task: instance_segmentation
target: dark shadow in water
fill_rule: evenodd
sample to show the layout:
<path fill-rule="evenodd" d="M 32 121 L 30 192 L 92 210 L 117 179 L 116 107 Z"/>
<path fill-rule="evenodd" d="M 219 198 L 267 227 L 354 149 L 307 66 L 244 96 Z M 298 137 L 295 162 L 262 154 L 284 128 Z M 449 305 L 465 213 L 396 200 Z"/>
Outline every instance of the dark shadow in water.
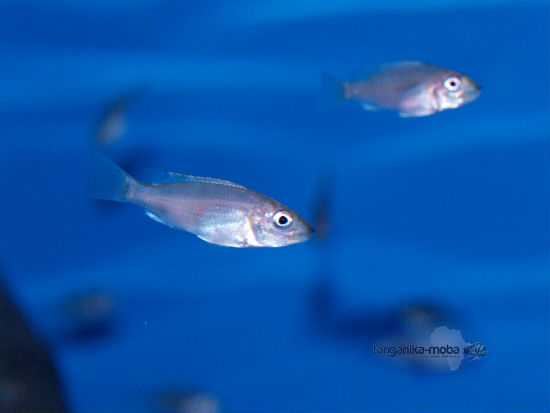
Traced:
<path fill-rule="evenodd" d="M 68 410 L 64 399 L 60 380 L 49 352 L 45 345 L 32 332 L 24 319 L 9 297 L 2 282 L 0 280 L 0 412 L 64 412 Z"/>

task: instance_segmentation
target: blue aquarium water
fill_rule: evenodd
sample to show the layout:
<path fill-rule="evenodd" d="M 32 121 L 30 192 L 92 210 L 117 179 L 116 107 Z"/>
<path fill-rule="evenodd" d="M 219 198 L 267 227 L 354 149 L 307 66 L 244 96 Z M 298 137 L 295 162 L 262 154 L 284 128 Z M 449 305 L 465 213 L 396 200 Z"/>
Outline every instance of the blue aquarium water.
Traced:
<path fill-rule="evenodd" d="M 146 0 L 136 1 L 2 0 L 0 7 L 0 65 L 1 277 L 19 311 L 53 358 L 68 410 L 78 412 L 226 411 L 253 412 L 539 412 L 550 411 L 550 136 L 549 114 L 550 30 L 547 0 L 418 1 L 198 1 Z M 94 147 L 100 145 L 102 152 L 139 178 L 149 167 L 231 180 L 270 196 L 298 211 L 321 235 L 305 243 L 282 248 L 224 248 L 152 221 L 136 206 L 88 199 Z M 483 87 L 479 99 L 463 107 L 420 118 L 400 118 L 392 111 L 366 112 L 353 103 L 327 105 L 320 95 L 322 71 L 346 79 L 363 66 L 415 59 L 466 73 Z M 437 327 L 446 327 L 471 344 L 481 342 L 488 354 L 469 358 L 453 370 L 440 358 L 376 354 L 376 347 L 425 344 Z M 0 389 L 0 406 L 20 393 Z M 105 129 L 106 115 L 116 133 Z"/>

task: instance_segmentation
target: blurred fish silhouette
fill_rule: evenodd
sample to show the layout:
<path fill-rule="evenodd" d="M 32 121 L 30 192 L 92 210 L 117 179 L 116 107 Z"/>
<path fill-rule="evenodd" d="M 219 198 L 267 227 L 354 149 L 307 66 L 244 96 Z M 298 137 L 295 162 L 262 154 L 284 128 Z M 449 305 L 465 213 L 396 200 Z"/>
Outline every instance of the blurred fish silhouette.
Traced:
<path fill-rule="evenodd" d="M 193 233 L 203 240 L 218 245 L 233 247 L 280 247 L 307 241 L 314 231 L 299 214 L 278 202 L 264 195 L 237 184 L 219 179 L 178 174 L 173 172 L 158 171 L 159 179 L 150 184 L 137 181 L 109 160 L 101 155 L 97 154 L 95 175 L 92 187 L 92 196 L 96 198 L 137 204 L 145 208 L 149 217 L 158 222 Z"/>
<path fill-rule="evenodd" d="M 62 321 L 62 332 L 64 336 L 74 341 L 87 341 L 91 339 L 107 336 L 113 331 L 115 322 L 115 299 L 108 293 L 98 290 L 92 290 L 83 292 L 73 296 L 61 305 L 60 311 L 57 312 Z"/>
<path fill-rule="evenodd" d="M 485 346 L 479 342 L 474 342 L 476 343 L 466 345 L 464 348 L 464 355 L 468 357 L 471 357 L 471 360 L 477 360 L 481 357 L 486 356 L 488 353 Z"/>
<path fill-rule="evenodd" d="M 159 411 L 167 411 L 183 413 L 217 413 L 221 412 L 221 405 L 219 399 L 213 394 L 201 391 L 187 390 L 173 391 L 167 392 L 156 398 L 156 403 Z"/>
<path fill-rule="evenodd" d="M 95 147 L 102 150 L 103 153 L 108 153 L 110 157 L 117 160 L 117 163 L 130 173 L 142 170 L 152 163 L 157 154 L 155 148 L 149 147 L 139 144 L 139 140 L 130 141 L 129 144 L 119 145 L 123 139 L 127 134 L 129 121 L 128 113 L 131 106 L 143 95 L 146 90 L 146 86 L 135 86 L 118 94 L 105 104 L 104 108 L 97 120 L 92 133 L 92 142 Z M 97 202 L 95 205 L 96 210 L 102 212 L 112 212 L 121 206 L 113 203 L 107 203 Z"/>
<path fill-rule="evenodd" d="M 100 115 L 95 129 L 94 138 L 95 142 L 98 147 L 105 147 L 113 144 L 126 134 L 128 125 L 127 120 L 127 114 L 129 107 L 143 94 L 143 88 L 139 87 L 135 87 L 121 93 L 108 102 L 104 110 Z"/>
<path fill-rule="evenodd" d="M 323 175 L 319 185 L 314 205 L 313 216 L 313 220 L 316 231 L 315 232 L 316 238 L 319 243 L 325 243 L 328 239 L 332 223 L 331 212 L 332 214 L 332 205 L 331 201 L 332 191 L 332 182 L 328 174 L 325 176 Z"/>
<path fill-rule="evenodd" d="M 365 110 L 372 111 L 387 109 L 397 111 L 401 117 L 419 117 L 431 115 L 444 110 L 457 108 L 476 99 L 480 94 L 481 88 L 469 77 L 451 70 L 415 61 L 406 61 L 402 62 L 382 65 L 369 71 L 360 81 L 341 81 L 323 73 L 323 92 L 326 97 L 335 101 L 342 100 L 349 100 L 358 101 Z"/>
<path fill-rule="evenodd" d="M 315 234 L 320 248 L 319 260 L 316 272 L 316 280 L 312 287 L 311 303 L 312 321 L 320 328 L 334 335 L 358 341 L 362 344 L 373 339 L 385 340 L 397 342 L 415 342 L 427 338 L 433 329 L 448 317 L 447 311 L 435 303 L 429 300 L 421 300 L 408 305 L 388 309 L 372 308 L 360 308 L 350 311 L 346 307 L 345 301 L 338 297 L 338 286 L 336 281 L 338 277 L 333 268 L 330 251 L 326 249 L 333 219 L 332 196 L 332 174 L 322 174 L 313 213 L 316 230 Z"/>
<path fill-rule="evenodd" d="M 60 380 L 47 348 L 40 341 L 32 332 L 2 286 L 0 284 L 0 412 L 62 412 L 67 411 Z"/>

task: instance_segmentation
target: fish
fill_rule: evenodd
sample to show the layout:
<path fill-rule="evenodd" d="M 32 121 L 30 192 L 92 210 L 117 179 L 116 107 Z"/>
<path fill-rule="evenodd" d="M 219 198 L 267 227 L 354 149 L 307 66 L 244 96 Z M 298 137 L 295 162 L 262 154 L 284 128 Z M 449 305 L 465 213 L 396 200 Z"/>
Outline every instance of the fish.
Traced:
<path fill-rule="evenodd" d="M 136 180 L 103 155 L 97 154 L 94 161 L 95 169 L 92 179 L 91 196 L 98 199 L 133 203 L 145 208 L 147 216 L 160 223 L 190 232 L 206 242 L 223 246 L 240 248 L 249 247 L 281 247 L 306 241 L 311 237 L 314 231 L 298 213 L 275 200 L 238 184 L 221 179 L 180 174 L 175 172 L 163 171 L 156 171 L 154 182 L 146 183 Z"/>
<path fill-rule="evenodd" d="M 472 344 L 468 343 L 464 348 L 464 355 L 470 357 L 472 357 L 472 360 L 476 360 L 488 354 L 487 350 L 485 346 L 479 342 L 476 342 Z"/>
<path fill-rule="evenodd" d="M 222 412 L 220 399 L 212 393 L 198 389 L 186 388 L 175 389 L 159 394 L 153 398 L 154 402 L 152 405 L 155 411 L 167 411 L 185 413 L 218 413 Z"/>
<path fill-rule="evenodd" d="M 377 111 L 383 109 L 397 111 L 400 117 L 425 117 L 449 109 L 454 109 L 462 106 L 477 99 L 481 92 L 481 87 L 469 77 L 452 70 L 417 61 L 406 61 L 378 66 L 371 70 L 358 81 L 341 81 L 323 72 L 323 93 L 328 100 L 339 101 L 350 100 L 359 102 L 363 109 L 369 111 Z"/>
<path fill-rule="evenodd" d="M 61 337 L 72 342 L 87 342 L 97 338 L 101 338 L 106 337 L 115 332 L 117 324 L 116 298 L 103 290 L 92 290 L 79 292 L 65 299 L 57 308 L 56 314 L 60 327 L 59 332 Z"/>
<path fill-rule="evenodd" d="M 94 131 L 94 142 L 99 147 L 105 147 L 110 146 L 117 142 L 126 134 L 128 127 L 127 117 L 130 106 L 144 93 L 144 88 L 139 85 L 134 88 L 124 91 L 111 99 L 105 106 L 96 123 Z"/>

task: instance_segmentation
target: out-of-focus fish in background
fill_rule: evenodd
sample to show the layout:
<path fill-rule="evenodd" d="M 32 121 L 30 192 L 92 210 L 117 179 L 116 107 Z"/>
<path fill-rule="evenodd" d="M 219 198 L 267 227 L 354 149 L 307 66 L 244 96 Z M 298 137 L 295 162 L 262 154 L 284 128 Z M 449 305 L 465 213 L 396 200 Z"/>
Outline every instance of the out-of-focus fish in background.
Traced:
<path fill-rule="evenodd" d="M 155 411 L 159 411 L 162 412 L 167 411 L 183 413 L 221 413 L 221 404 L 218 397 L 211 393 L 198 390 L 183 389 L 181 390 L 173 390 L 162 394 L 155 398 Z"/>
<path fill-rule="evenodd" d="M 92 289 L 87 291 L 81 291 L 65 300 L 61 305 L 57 305 L 56 317 L 59 321 L 61 334 L 64 338 L 69 339 L 74 342 L 79 341 L 87 341 L 108 336 L 115 331 L 116 318 L 116 299 L 110 294 L 101 290 Z"/>
<path fill-rule="evenodd" d="M 68 410 L 64 399 L 59 376 L 47 348 L 30 329 L 0 282 L 0 412 L 63 412 Z"/>
<path fill-rule="evenodd" d="M 358 101 L 365 110 L 372 111 L 387 109 L 397 111 L 401 117 L 419 117 L 431 115 L 444 110 L 457 108 L 476 99 L 480 95 L 481 89 L 470 77 L 452 70 L 416 61 L 407 61 L 382 65 L 370 70 L 358 81 L 341 81 L 323 73 L 323 93 L 327 99 L 336 101 L 349 100 Z"/>
<path fill-rule="evenodd" d="M 234 247 L 280 247 L 307 241 L 314 231 L 298 213 L 278 202 L 264 195 L 232 182 L 219 179 L 186 175 L 164 171 L 158 171 L 159 178 L 153 183 L 142 183 L 133 178 L 104 156 L 97 154 L 92 185 L 92 196 L 97 199 L 134 203 L 145 208 L 149 217 L 163 224 L 193 233 L 203 240 L 218 245 Z"/>
<path fill-rule="evenodd" d="M 316 231 L 315 233 L 317 241 L 321 244 L 326 243 L 329 237 L 332 223 L 332 219 L 331 215 L 332 211 L 332 181 L 329 174 L 324 174 L 320 180 L 320 181 L 315 200 L 313 211 L 313 221 Z"/>
<path fill-rule="evenodd" d="M 135 87 L 118 94 L 107 103 L 97 120 L 93 135 L 93 139 L 97 147 L 106 147 L 113 144 L 126 134 L 128 126 L 128 122 L 127 118 L 129 107 L 143 94 L 143 88 L 139 87 Z"/>
<path fill-rule="evenodd" d="M 111 159 L 115 159 L 118 165 L 131 174 L 144 169 L 151 165 L 158 152 L 157 148 L 143 145 L 139 143 L 139 136 L 131 137 L 134 139 L 128 139 L 128 129 L 130 129 L 130 119 L 129 112 L 132 106 L 141 98 L 147 89 L 146 85 L 136 86 L 118 92 L 103 104 L 96 121 L 93 126 L 91 134 L 91 143 L 96 150 L 100 150 L 104 153 L 108 154 Z M 112 203 L 97 202 L 95 206 L 97 211 L 106 212 L 111 212 L 117 209 L 120 205 Z"/>

